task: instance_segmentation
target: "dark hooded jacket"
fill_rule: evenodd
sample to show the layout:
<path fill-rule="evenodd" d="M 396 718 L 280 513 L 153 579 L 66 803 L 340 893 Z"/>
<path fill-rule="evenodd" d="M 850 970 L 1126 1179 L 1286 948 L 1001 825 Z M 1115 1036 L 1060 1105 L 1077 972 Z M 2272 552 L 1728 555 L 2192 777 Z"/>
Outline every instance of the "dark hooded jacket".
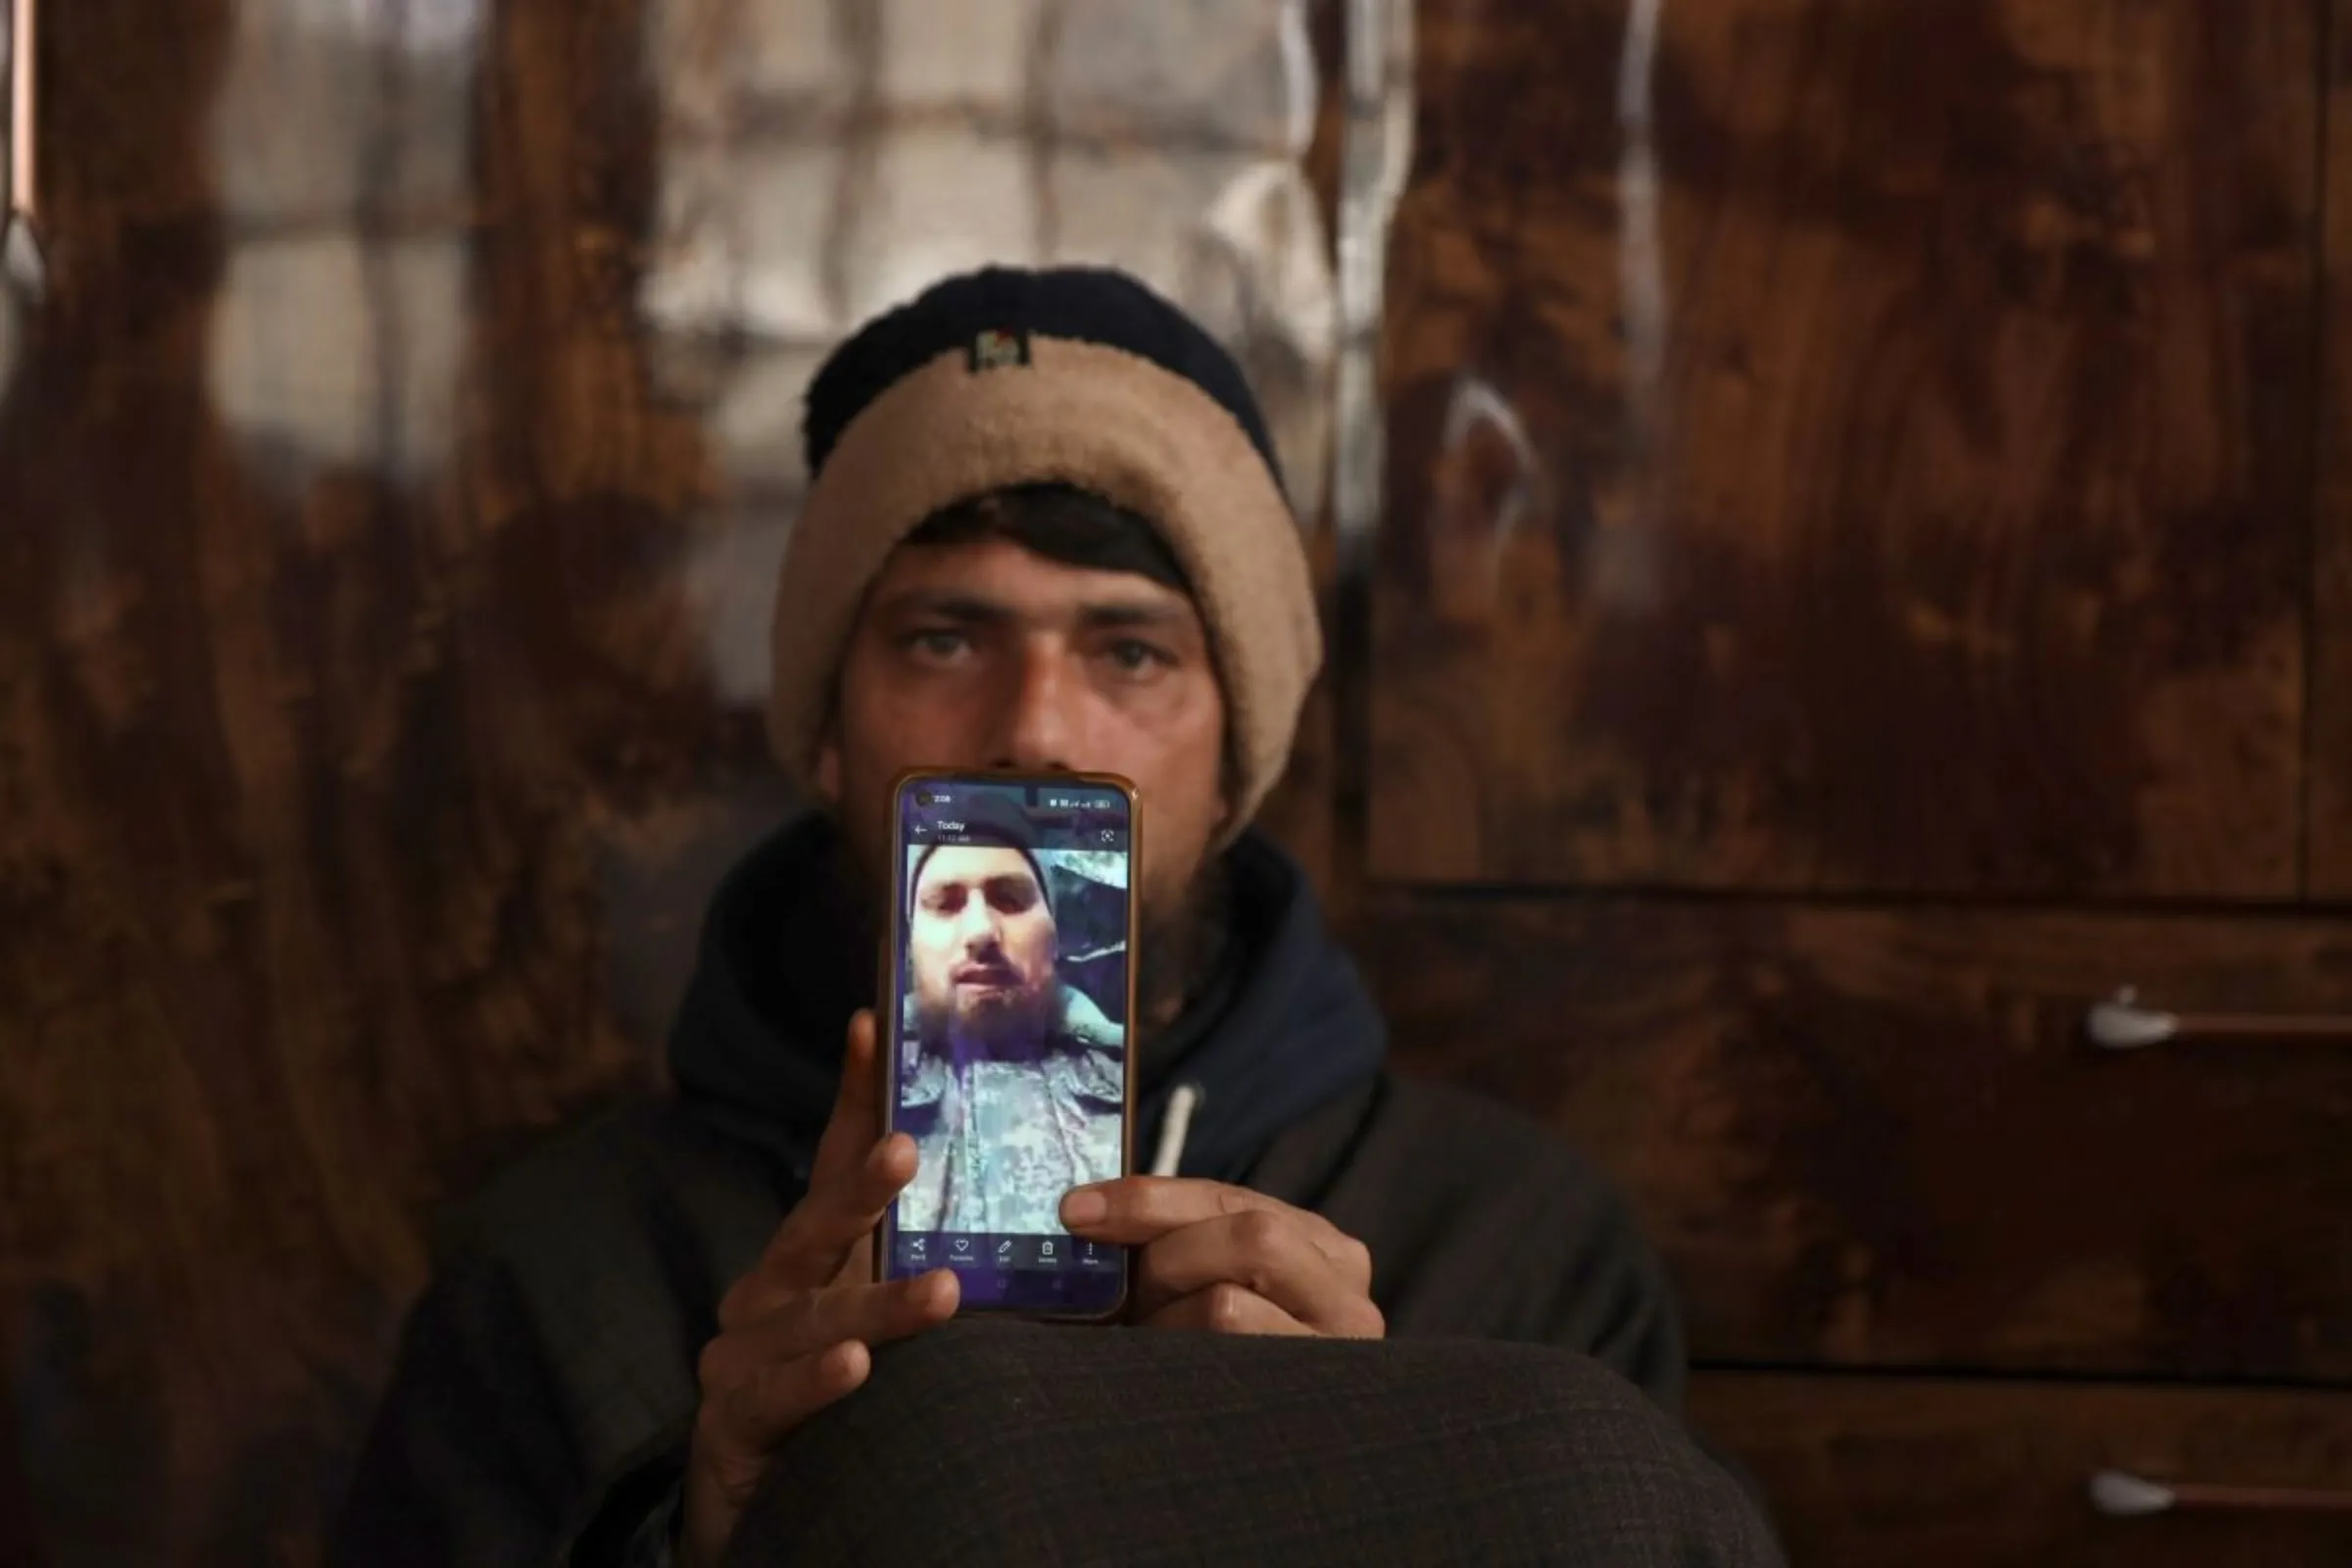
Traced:
<path fill-rule="evenodd" d="M 617 1108 L 539 1149 L 451 1218 L 432 1284 L 408 1320 L 393 1378 L 330 1542 L 331 1563 L 599 1561 L 676 1486 L 697 1398 L 696 1364 L 727 1286 L 750 1266 L 802 1189 L 835 1091 L 848 1018 L 871 1000 L 872 951 L 839 900 L 832 830 L 814 817 L 786 828 L 740 862 L 715 895 L 669 1051 L 675 1097 Z M 1230 924 L 1224 958 L 1167 1036 L 1150 1046 L 1137 1147 L 1152 1150 L 1170 1092 L 1181 1082 L 1200 1091 L 1180 1171 L 1241 1184 L 1318 1212 L 1367 1244 L 1375 1260 L 1374 1294 L 1394 1336 L 1458 1336 L 1548 1344 L 1591 1355 L 1679 1412 L 1685 1353 L 1663 1275 L 1619 1197 L 1558 1140 L 1505 1107 L 1384 1071 L 1385 1025 L 1294 861 L 1254 832 L 1228 851 Z"/>

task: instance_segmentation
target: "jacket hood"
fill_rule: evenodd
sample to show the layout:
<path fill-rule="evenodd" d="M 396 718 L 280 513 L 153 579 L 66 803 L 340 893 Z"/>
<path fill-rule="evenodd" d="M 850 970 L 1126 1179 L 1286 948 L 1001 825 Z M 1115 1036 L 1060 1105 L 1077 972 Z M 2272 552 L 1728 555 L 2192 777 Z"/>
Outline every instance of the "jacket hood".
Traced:
<path fill-rule="evenodd" d="M 758 1147 L 803 1182 L 836 1094 L 848 1021 L 875 999 L 879 945 L 846 879 L 839 840 L 820 813 L 794 820 L 745 857 L 720 884 L 706 917 L 697 966 L 671 1035 L 668 1066 L 681 1096 L 725 1131 Z M 1272 840 L 1252 829 L 1228 850 L 1229 926 L 1223 963 L 1181 1017 L 1136 1060 L 1150 1063 L 1139 1103 L 1137 1164 L 1147 1163 L 1172 1092 L 1181 1083 L 1198 1093 L 1180 1166 L 1183 1173 L 1237 1181 L 1272 1136 L 1378 1072 L 1386 1052 L 1386 1030 L 1352 961 L 1330 933 L 1305 874 Z"/>

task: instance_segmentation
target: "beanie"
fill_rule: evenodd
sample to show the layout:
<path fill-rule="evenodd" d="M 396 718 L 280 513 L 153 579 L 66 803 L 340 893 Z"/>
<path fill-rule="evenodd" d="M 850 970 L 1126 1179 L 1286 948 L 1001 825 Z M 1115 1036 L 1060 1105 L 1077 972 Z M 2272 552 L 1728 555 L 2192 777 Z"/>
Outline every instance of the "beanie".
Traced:
<path fill-rule="evenodd" d="M 780 764 L 797 783 L 811 782 L 846 643 L 865 594 L 898 544 L 937 512 L 1007 486 L 1059 482 L 1088 491 L 1152 522 L 1190 581 L 1222 681 L 1236 831 L 1249 820 L 1287 765 L 1301 706 L 1323 655 L 1312 578 L 1265 422 L 1237 364 L 1202 327 L 1138 280 L 1114 270 L 989 270 L 950 278 L 862 327 L 823 364 L 807 394 L 804 433 L 810 486 L 785 550 L 773 627 L 769 736 Z"/>

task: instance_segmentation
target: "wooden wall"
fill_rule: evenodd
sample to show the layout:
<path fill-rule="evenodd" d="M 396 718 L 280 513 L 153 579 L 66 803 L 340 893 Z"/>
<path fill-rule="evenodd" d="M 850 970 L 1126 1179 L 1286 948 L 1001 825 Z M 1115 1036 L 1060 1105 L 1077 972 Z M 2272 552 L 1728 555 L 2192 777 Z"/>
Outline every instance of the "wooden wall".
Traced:
<path fill-rule="evenodd" d="M 1701 1365 L 1697 1416 L 1763 1476 L 1799 1564 L 2322 1563 L 2352 1558 L 2352 1536 L 2320 1503 L 2115 1521 L 2088 1506 L 2094 1473 L 2352 1494 L 2352 939 L 2343 858 L 2352 764 L 2343 422 L 2346 9 L 2297 0 L 1743 0 L 1709 6 L 1582 3 L 1420 9 L 1420 145 L 1391 249 L 1390 481 L 1372 595 L 1365 946 L 1412 1062 L 1537 1107 L 1628 1182 L 1677 1272 Z M 2237 1035 L 2112 1054 L 2086 1043 L 2088 1009 L 2127 985 L 2163 1009 L 2256 1014 Z"/>
<path fill-rule="evenodd" d="M 655 175 L 637 0 L 501 7 L 455 47 L 368 31 L 437 8 L 330 8 L 332 27 L 263 32 L 296 13 L 219 0 L 76 0 L 43 8 L 44 170 L 55 276 L 0 403 L 0 1304 L 16 1429 L 56 1563 L 303 1561 L 376 1394 L 402 1304 L 422 1280 L 424 1219 L 533 1129 L 652 1073 L 662 1017 L 645 999 L 689 941 L 720 852 L 777 811 L 756 721 L 714 691 L 690 574 L 709 473 L 698 424 L 656 397 L 632 331 L 628 241 L 645 227 Z M 266 156 L 278 137 L 351 135 L 350 185 L 278 178 Z"/>
<path fill-rule="evenodd" d="M 2338 1562 L 2352 1547 L 2322 1519 L 2098 1519 L 2081 1494 L 2089 1470 L 2352 1490 L 2352 1048 L 2266 1043 L 2103 1057 L 2082 1045 L 2082 1009 L 2124 983 L 2171 1007 L 2352 1013 L 2352 510 L 2345 0 L 1519 0 L 1419 5 L 1415 162 L 1391 247 L 1388 489 L 1367 602 L 1278 818 L 1345 899 L 1409 1063 L 1535 1106 L 1622 1176 L 1671 1256 L 1704 1363 L 1697 1413 L 1772 1485 L 1799 1564 Z M 74 0 L 45 7 L 43 160 L 55 287 L 0 343 L 0 1400 L 50 1563 L 306 1561 L 423 1267 L 427 1216 L 537 1129 L 657 1072 L 658 1042 L 707 888 L 733 851 L 782 811 L 750 705 L 713 671 L 744 653 L 713 430 L 667 386 L 637 310 L 661 191 L 646 0 L 343 6 L 340 46 L 258 0 Z M 351 138 L 340 185 L 271 161 L 287 135 Z M 1316 9 L 1323 59 L 1338 56 L 1338 4 Z"/>

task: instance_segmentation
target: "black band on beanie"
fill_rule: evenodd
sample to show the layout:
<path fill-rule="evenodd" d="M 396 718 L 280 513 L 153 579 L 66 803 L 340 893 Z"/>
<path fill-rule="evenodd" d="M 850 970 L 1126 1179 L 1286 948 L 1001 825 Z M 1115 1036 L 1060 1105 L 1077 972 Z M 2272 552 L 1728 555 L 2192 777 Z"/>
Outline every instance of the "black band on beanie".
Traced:
<path fill-rule="evenodd" d="M 1030 338 L 1050 337 L 1121 349 L 1193 383 L 1234 416 L 1281 488 L 1282 472 L 1271 436 L 1254 397 L 1231 355 L 1192 318 L 1127 273 L 1103 269 L 1065 268 L 1037 270 L 991 269 L 943 280 L 911 302 L 875 318 L 843 343 L 820 368 L 806 395 L 804 451 L 812 479 L 829 459 L 843 431 L 866 407 L 898 381 L 950 350 L 961 351 L 975 375 L 1005 365 L 1026 366 Z"/>

